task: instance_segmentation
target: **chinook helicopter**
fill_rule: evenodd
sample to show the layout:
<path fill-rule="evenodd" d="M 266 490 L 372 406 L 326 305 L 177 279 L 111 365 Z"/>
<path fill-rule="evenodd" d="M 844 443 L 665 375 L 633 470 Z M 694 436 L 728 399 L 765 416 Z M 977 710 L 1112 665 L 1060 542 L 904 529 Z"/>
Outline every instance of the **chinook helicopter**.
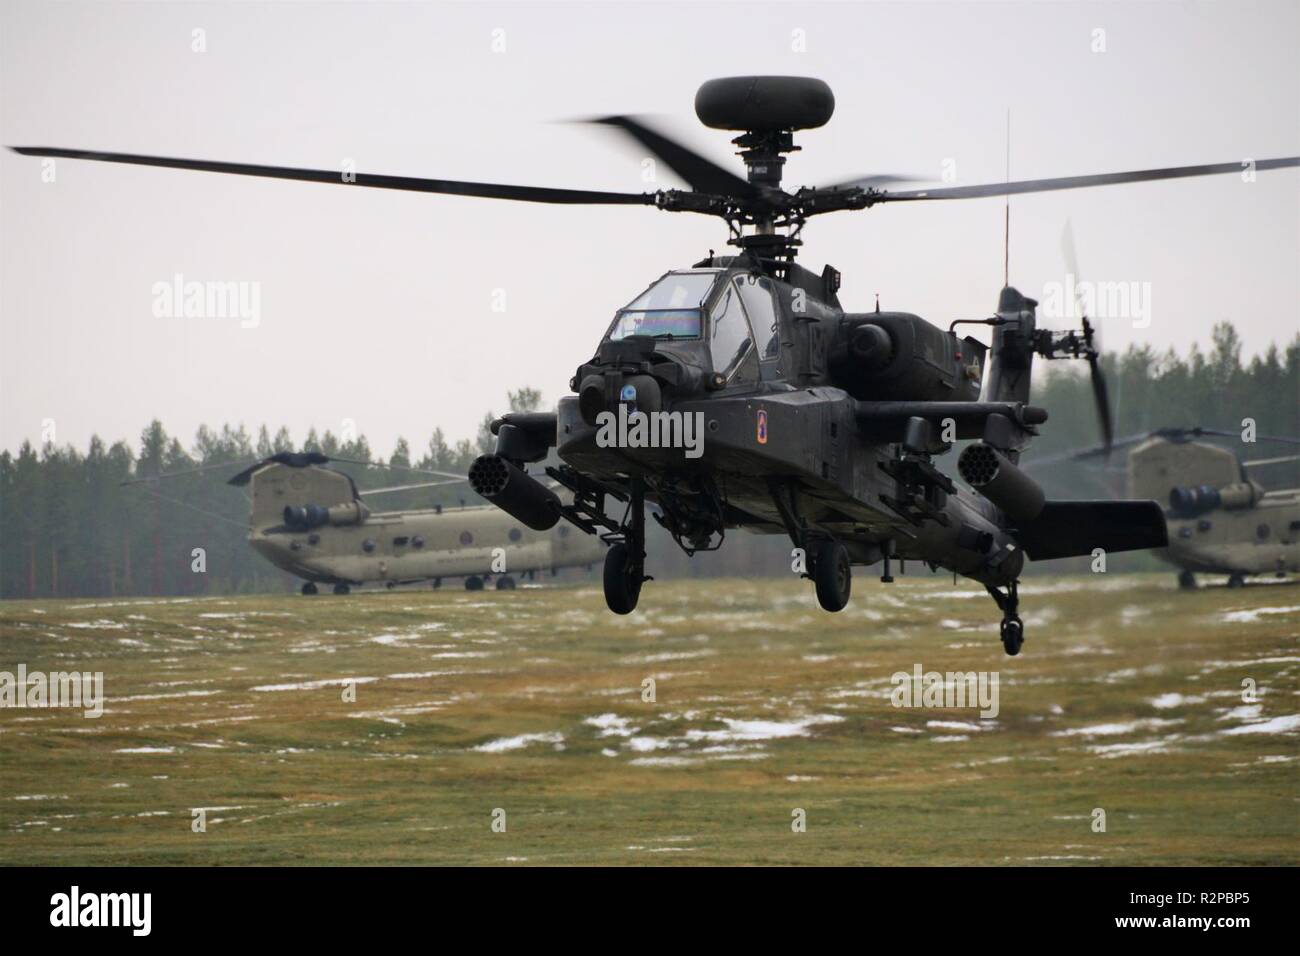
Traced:
<path fill-rule="evenodd" d="M 427 580 L 440 587 L 443 578 L 463 577 L 466 590 L 481 590 L 494 574 L 497 590 L 515 589 L 517 574 L 533 578 L 538 571 L 594 563 L 603 557 L 604 547 L 562 526 L 546 533 L 522 527 L 510 516 L 491 506 L 372 512 L 349 475 L 328 467 L 330 462 L 370 463 L 330 457 L 317 452 L 281 452 L 254 462 L 229 479 L 227 484 L 250 491 L 248 542 L 255 551 L 277 567 L 304 580 L 301 594 L 316 595 L 321 585 L 330 585 L 336 595 L 348 594 L 353 586 L 381 582 L 388 588 Z M 463 475 L 405 467 L 409 471 L 440 476 L 442 480 L 418 482 L 365 491 L 367 497 L 463 482 Z M 148 484 L 215 467 L 208 466 L 183 472 L 132 479 L 123 484 Z"/>
<path fill-rule="evenodd" d="M 696 94 L 695 109 L 704 126 L 732 132 L 747 174 L 741 178 L 629 116 L 598 119 L 638 142 L 689 184 L 690 188 L 628 193 L 379 175 L 50 147 L 17 147 L 22 154 L 442 194 L 560 204 L 641 205 L 719 217 L 739 254 L 709 258 L 665 275 L 615 315 L 593 357 L 580 366 L 555 413 L 511 413 L 494 422 L 497 450 L 473 463 L 469 480 L 478 493 L 534 530 L 547 531 L 563 520 L 608 542 L 603 585 L 608 608 L 624 615 L 636 608 L 645 575 L 645 507 L 687 553 L 717 548 L 730 528 L 788 536 L 803 555 L 822 608 L 838 612 L 850 598 L 851 566 L 883 563 L 882 581 L 892 581 L 891 561 L 911 559 L 973 578 L 985 586 L 1002 612 L 1001 637 L 1007 654 L 1019 654 L 1024 636 L 1017 585 L 1024 561 L 1165 546 L 1164 513 L 1155 501 L 1051 501 L 1016 462 L 1047 414 L 1028 402 L 1033 359 L 1088 359 L 1098 399 L 1104 397 L 1091 329 L 1063 332 L 1037 328 L 1035 301 L 1006 286 L 991 317 L 963 321 L 991 328 L 991 345 L 937 326 L 907 312 L 845 313 L 839 302 L 840 273 L 828 265 L 819 276 L 796 263 L 802 229 L 811 216 L 887 204 L 987 197 L 1236 172 L 1240 162 L 930 189 L 887 190 L 888 176 L 789 191 L 780 187 L 786 154 L 796 151 L 793 132 L 825 125 L 834 111 L 834 96 L 826 83 L 813 78 L 760 76 L 711 79 Z M 960 488 L 933 464 L 958 439 L 977 439 L 960 453 L 958 472 L 974 491 Z M 658 438 L 642 445 L 643 418 L 610 443 L 601 424 L 652 414 Z M 573 495 L 567 502 L 525 469 L 546 459 L 553 448 L 561 461 L 543 472 Z M 1300 157 L 1254 161 L 1257 172 L 1300 165 Z M 683 449 L 690 423 L 703 423 L 702 439 Z M 611 499 L 625 509 L 617 521 L 605 513 Z"/>
<path fill-rule="evenodd" d="M 1266 467 L 1300 461 L 1300 454 L 1243 460 L 1232 451 L 1197 438 L 1240 438 L 1239 433 L 1196 427 L 1167 427 L 1118 439 L 1113 447 L 1132 446 L 1126 461 L 1127 494 L 1134 497 L 1149 497 L 1168 502 L 1166 515 L 1169 531 L 1169 546 L 1154 553 L 1179 569 L 1178 582 L 1182 589 L 1195 589 L 1197 573 L 1227 574 L 1229 588 L 1242 587 L 1247 576 L 1270 574 L 1279 576 L 1300 571 L 1300 487 L 1266 489 L 1253 473 Z M 1098 447 L 1032 462 L 1035 467 L 1057 463 L 1095 460 L 1105 453 Z M 1300 445 L 1300 439 L 1276 436 L 1256 436 L 1258 442 Z"/>

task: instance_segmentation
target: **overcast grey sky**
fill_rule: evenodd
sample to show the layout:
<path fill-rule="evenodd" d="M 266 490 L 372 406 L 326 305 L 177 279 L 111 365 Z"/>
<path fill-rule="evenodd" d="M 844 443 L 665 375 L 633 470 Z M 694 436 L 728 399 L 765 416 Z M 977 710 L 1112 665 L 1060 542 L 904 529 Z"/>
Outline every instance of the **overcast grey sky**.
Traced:
<path fill-rule="evenodd" d="M 799 134 L 785 185 L 831 182 L 851 174 L 915 172 L 937 181 L 947 160 L 959 184 L 1002 180 L 1005 172 L 1005 114 L 1011 110 L 1013 179 L 1300 155 L 1300 3 L 1281 2 L 1001 3 L 54 4 L 6 1 L 0 9 L 0 141 L 338 169 L 350 157 L 360 171 L 628 191 L 680 185 L 664 170 L 656 184 L 643 184 L 641 157 L 607 134 L 554 120 L 613 112 L 656 113 L 690 145 L 741 172 L 725 134 L 700 127 L 692 107 L 696 86 L 715 75 L 801 73 L 829 81 L 838 103 L 829 127 Z M 420 450 L 437 423 L 453 438 L 471 436 L 485 409 L 503 410 L 506 390 L 532 384 L 553 405 L 617 308 L 662 272 L 726 247 L 720 221 L 635 207 L 570 208 L 64 161 L 44 183 L 41 161 L 5 152 L 0 158 L 0 448 L 40 440 L 43 420 L 54 420 L 59 443 L 137 437 L 151 416 L 188 442 L 201 423 L 287 424 L 300 442 L 309 426 L 338 431 L 347 418 L 386 456 L 399 434 Z M 1251 353 L 1300 329 L 1300 171 L 1261 172 L 1253 184 L 1233 175 L 1014 198 L 1011 209 L 1011 281 L 1031 296 L 1062 280 L 1061 227 L 1072 220 L 1083 279 L 1149 284 L 1151 323 L 1103 322 L 1107 348 L 1206 344 L 1213 322 L 1233 319 Z M 888 206 L 816 219 L 805 229 L 804 265 L 842 269 L 845 307 L 912 310 L 938 323 L 990 313 L 1002 281 L 1002 200 Z M 261 321 L 156 317 L 153 285 L 174 278 L 259 283 Z M 207 51 L 193 52 L 195 29 L 202 29 Z"/>

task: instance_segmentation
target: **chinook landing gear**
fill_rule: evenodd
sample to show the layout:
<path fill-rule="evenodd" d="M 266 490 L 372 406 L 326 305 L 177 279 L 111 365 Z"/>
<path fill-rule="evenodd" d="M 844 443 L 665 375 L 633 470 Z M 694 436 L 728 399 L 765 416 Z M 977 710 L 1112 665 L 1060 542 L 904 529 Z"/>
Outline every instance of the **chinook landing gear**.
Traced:
<path fill-rule="evenodd" d="M 303 583 L 301 587 L 301 594 L 305 596 L 310 596 L 318 594 L 318 586 L 313 582 L 308 581 Z"/>
<path fill-rule="evenodd" d="M 630 614 L 636 607 L 643 582 L 652 579 L 644 574 L 645 547 L 644 483 L 639 479 L 633 479 L 630 484 L 630 497 L 628 511 L 618 535 L 610 546 L 605 557 L 603 575 L 604 596 L 609 610 L 620 615 Z"/>
<path fill-rule="evenodd" d="M 350 588 L 348 584 L 344 583 L 340 583 L 333 586 L 333 593 L 336 595 L 346 595 L 350 593 Z"/>
<path fill-rule="evenodd" d="M 484 579 L 476 575 L 467 576 L 464 582 L 464 586 L 467 591 L 480 591 L 484 589 Z"/>
<path fill-rule="evenodd" d="M 1194 574 L 1191 571 L 1183 570 L 1178 573 L 1177 579 L 1178 585 L 1181 590 L 1195 590 L 1197 585 Z"/>
<path fill-rule="evenodd" d="M 1012 581 L 1004 594 L 992 586 L 985 586 L 1003 613 L 1003 619 L 1000 626 L 1000 636 L 1007 656 L 1018 656 L 1024 642 L 1024 625 L 1018 614 L 1018 581 Z"/>
<path fill-rule="evenodd" d="M 496 590 L 514 590 L 516 587 L 516 582 L 511 576 L 501 576 L 496 580 L 495 584 Z"/>

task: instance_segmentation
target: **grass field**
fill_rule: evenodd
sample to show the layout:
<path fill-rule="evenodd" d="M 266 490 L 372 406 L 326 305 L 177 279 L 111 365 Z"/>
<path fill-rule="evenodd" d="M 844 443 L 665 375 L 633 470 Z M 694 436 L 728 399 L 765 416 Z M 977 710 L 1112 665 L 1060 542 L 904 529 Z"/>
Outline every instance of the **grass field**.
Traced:
<path fill-rule="evenodd" d="M 103 671 L 108 701 L 98 720 L 71 710 L 0 708 L 0 862 L 12 864 L 1237 864 L 1300 863 L 1300 688 L 1300 587 L 1281 582 L 1179 594 L 1170 574 L 1031 579 L 1021 590 L 1028 641 L 1020 658 L 1003 657 L 992 600 L 967 581 L 913 576 L 888 587 L 860 573 L 849 609 L 835 616 L 819 611 L 807 581 L 651 582 L 635 615 L 615 618 L 592 586 L 475 593 L 456 590 L 224 599 L 21 602 L 0 603 L 0 671 Z M 998 671 L 1000 713 L 983 721 L 974 709 L 900 709 L 890 705 L 891 675 L 920 663 L 925 671 Z M 192 832 L 193 808 L 206 808 L 206 832 Z M 1259 687 L 1256 703 L 1241 699 L 1247 677 Z M 644 679 L 655 679 L 655 702 L 641 699 Z M 806 833 L 791 830 L 796 808 L 806 814 Z M 1095 808 L 1106 811 L 1106 832 L 1093 830 Z M 505 833 L 491 828 L 497 809 L 504 811 Z"/>

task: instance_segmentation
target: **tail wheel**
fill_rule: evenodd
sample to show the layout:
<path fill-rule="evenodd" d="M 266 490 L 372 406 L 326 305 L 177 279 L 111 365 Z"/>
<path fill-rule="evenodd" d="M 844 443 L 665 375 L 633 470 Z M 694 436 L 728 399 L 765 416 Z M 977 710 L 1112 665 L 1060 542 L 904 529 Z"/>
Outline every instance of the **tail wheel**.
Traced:
<path fill-rule="evenodd" d="M 1022 648 L 1024 638 L 1023 623 L 1018 617 L 1012 617 L 1003 621 L 1001 627 L 1001 639 L 1007 656 L 1017 656 Z"/>
<path fill-rule="evenodd" d="M 625 542 L 615 542 L 608 550 L 605 557 L 603 577 L 604 593 L 608 609 L 617 614 L 629 614 L 636 608 L 643 580 L 643 570 L 639 562 L 633 560 L 630 550 Z"/>
<path fill-rule="evenodd" d="M 822 608 L 833 613 L 843 609 L 848 602 L 851 590 L 851 567 L 847 550 L 841 543 L 833 540 L 825 540 L 818 546 L 814 564 L 814 575 L 817 596 Z"/>

